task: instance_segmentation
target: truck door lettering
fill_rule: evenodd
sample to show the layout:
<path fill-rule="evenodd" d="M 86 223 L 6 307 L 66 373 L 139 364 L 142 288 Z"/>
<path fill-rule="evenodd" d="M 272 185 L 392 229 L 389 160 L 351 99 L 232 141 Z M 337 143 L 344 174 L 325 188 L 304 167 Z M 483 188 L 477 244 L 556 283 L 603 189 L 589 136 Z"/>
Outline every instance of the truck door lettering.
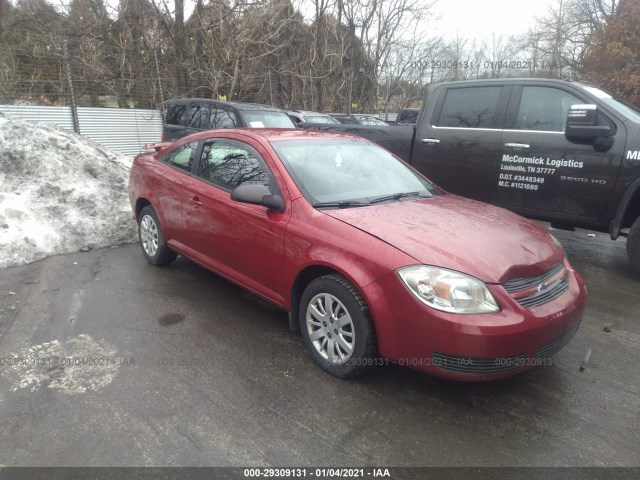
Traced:
<path fill-rule="evenodd" d="M 574 159 L 568 160 L 562 159 L 558 160 L 547 158 L 546 165 L 555 167 L 557 168 L 561 167 L 574 168 L 583 168 L 584 162 L 575 161 Z"/>

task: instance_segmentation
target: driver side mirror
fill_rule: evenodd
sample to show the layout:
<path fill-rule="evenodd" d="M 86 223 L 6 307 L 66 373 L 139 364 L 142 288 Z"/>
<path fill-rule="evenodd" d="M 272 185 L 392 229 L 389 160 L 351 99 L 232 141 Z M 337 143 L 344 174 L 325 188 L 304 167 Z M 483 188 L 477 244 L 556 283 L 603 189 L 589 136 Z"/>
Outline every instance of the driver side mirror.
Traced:
<path fill-rule="evenodd" d="M 231 199 L 238 202 L 265 206 L 270 209 L 280 213 L 284 212 L 285 208 L 285 204 L 283 198 L 277 194 L 272 194 L 271 190 L 266 186 L 262 184 L 244 183 L 234 188 L 231 194 Z"/>
<path fill-rule="evenodd" d="M 567 115 L 565 130 L 565 136 L 569 139 L 595 139 L 599 137 L 609 137 L 613 132 L 611 125 L 598 125 L 598 106 L 594 104 L 577 104 L 571 106 Z"/>

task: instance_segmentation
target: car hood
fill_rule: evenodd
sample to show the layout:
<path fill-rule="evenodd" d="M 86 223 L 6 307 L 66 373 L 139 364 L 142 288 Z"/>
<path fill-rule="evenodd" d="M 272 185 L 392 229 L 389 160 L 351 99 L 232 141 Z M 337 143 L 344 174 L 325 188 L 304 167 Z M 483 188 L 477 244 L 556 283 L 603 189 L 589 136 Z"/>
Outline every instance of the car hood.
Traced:
<path fill-rule="evenodd" d="M 414 199 L 356 208 L 324 210 L 323 213 L 372 235 L 414 258 L 418 263 L 438 266 L 470 274 L 488 283 L 499 283 L 509 280 L 538 275 L 544 272 L 563 259 L 564 251 L 554 243 L 544 228 L 520 216 L 503 209 L 454 195 L 446 194 L 423 199 Z"/>

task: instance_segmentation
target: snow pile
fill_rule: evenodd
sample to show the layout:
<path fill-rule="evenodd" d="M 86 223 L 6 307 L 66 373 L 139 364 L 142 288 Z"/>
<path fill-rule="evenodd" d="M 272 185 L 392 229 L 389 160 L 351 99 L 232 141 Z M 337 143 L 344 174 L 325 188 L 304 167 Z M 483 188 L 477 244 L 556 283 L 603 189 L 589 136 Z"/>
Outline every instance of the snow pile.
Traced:
<path fill-rule="evenodd" d="M 119 367 L 132 361 L 123 357 L 116 357 L 116 348 L 104 340 L 95 340 L 87 334 L 81 334 L 63 342 L 56 340 L 32 346 L 18 353 L 12 353 L 7 357 L 16 359 L 13 363 L 7 362 L 7 366 L 0 374 L 8 377 L 13 385 L 12 391 L 25 388 L 33 392 L 44 386 L 69 395 L 84 393 L 88 391 L 100 390 L 111 382 L 118 372 Z M 27 363 L 17 359 L 30 359 Z"/>
<path fill-rule="evenodd" d="M 91 140 L 52 126 L 30 123 L 12 116 L 0 113 L 0 268 L 33 262 L 51 255 L 75 252 L 85 248 L 97 248 L 129 242 L 136 239 L 136 231 L 127 194 L 128 179 L 131 160 L 124 156 L 107 150 Z"/>

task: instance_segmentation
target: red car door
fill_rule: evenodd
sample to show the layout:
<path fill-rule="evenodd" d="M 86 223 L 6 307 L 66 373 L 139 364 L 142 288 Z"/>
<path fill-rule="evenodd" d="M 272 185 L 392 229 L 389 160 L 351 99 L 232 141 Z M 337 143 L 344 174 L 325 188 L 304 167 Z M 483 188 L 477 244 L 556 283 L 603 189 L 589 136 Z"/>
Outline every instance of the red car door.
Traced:
<path fill-rule="evenodd" d="M 167 241 L 183 243 L 186 237 L 186 232 L 183 220 L 184 189 L 189 180 L 198 145 L 198 142 L 191 142 L 177 147 L 160 158 L 160 162 L 153 167 L 153 180 L 151 187 L 159 204 L 157 209 L 161 217 L 163 232 Z"/>
<path fill-rule="evenodd" d="M 289 210 L 279 213 L 260 205 L 246 204 L 231 200 L 230 193 L 235 187 L 245 182 L 262 183 L 268 186 L 273 193 L 283 194 L 283 186 L 279 186 L 266 162 L 256 149 L 244 142 L 222 138 L 213 138 L 205 141 L 199 157 L 196 175 L 185 185 L 184 222 L 188 235 L 186 241 L 188 253 L 193 259 L 262 295 L 282 304 L 284 295 L 281 276 L 284 239 L 286 227 L 290 216 Z"/>

